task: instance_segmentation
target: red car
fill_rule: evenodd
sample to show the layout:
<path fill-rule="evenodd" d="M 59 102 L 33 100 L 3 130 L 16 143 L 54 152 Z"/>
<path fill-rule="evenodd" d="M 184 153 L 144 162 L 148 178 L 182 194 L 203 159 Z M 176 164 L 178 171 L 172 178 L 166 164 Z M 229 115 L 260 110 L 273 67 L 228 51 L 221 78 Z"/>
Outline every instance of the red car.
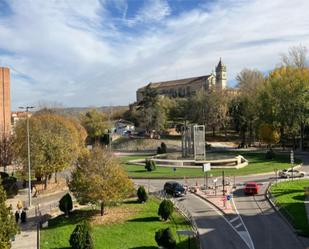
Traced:
<path fill-rule="evenodd" d="M 247 194 L 258 194 L 259 190 L 259 185 L 255 182 L 248 182 L 245 184 L 244 193 Z"/>

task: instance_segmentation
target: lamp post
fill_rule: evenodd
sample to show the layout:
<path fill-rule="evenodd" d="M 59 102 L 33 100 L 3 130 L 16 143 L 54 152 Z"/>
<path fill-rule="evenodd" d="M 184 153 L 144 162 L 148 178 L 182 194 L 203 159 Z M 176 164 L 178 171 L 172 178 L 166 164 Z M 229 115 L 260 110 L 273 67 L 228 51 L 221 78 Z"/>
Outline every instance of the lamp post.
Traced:
<path fill-rule="evenodd" d="M 28 162 L 28 209 L 31 205 L 31 169 L 30 152 L 30 137 L 29 120 L 29 109 L 33 109 L 35 107 L 31 106 L 28 106 L 24 107 L 20 107 L 18 108 L 26 110 L 27 118 L 27 144 Z"/>

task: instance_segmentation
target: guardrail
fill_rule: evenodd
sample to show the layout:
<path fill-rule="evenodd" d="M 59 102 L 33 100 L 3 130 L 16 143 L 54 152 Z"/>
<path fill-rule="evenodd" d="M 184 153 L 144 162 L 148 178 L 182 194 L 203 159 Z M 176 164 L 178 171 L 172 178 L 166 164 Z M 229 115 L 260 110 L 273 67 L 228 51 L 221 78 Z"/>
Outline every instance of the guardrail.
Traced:
<path fill-rule="evenodd" d="M 159 191 L 151 193 L 156 196 L 158 198 L 162 200 L 164 199 L 168 199 L 172 201 L 174 205 L 174 206 L 187 220 L 191 225 L 192 227 L 193 232 L 195 233 L 195 237 L 197 240 L 200 248 L 202 248 L 201 245 L 200 240 L 200 236 L 196 222 L 194 218 L 188 210 L 184 205 L 173 198 L 164 191 L 165 190 L 161 190 Z"/>

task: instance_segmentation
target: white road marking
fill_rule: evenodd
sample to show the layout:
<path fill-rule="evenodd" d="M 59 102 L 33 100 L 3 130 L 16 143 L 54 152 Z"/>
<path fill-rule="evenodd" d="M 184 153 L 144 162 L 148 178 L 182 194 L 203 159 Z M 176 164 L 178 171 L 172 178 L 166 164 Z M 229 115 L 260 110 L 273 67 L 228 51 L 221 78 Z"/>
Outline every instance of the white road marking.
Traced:
<path fill-rule="evenodd" d="M 195 196 L 204 202 L 212 209 L 224 219 L 230 226 L 241 238 L 250 249 L 255 249 L 252 241 L 248 232 L 246 231 L 243 232 L 248 233 L 248 236 L 243 236 L 242 233 L 241 233 L 235 229 L 235 228 L 224 215 L 223 213 L 216 208 L 211 205 L 205 200 L 202 198 Z M 247 238 L 251 241 L 251 245 Z M 238 216 L 239 216 L 241 220 L 241 218 L 238 212 Z M 245 226 L 243 222 L 244 228 Z"/>
<path fill-rule="evenodd" d="M 229 221 L 231 222 L 231 223 L 239 219 L 239 216 L 237 216 Z"/>
<path fill-rule="evenodd" d="M 234 227 L 237 228 L 238 228 L 244 224 L 240 223 L 239 224 Z"/>
<path fill-rule="evenodd" d="M 243 239 L 246 243 L 250 249 L 255 249 L 254 245 L 249 232 L 241 216 L 238 211 L 233 198 L 231 200 L 234 207 L 235 211 L 239 217 L 245 229 L 245 231 L 238 232 L 239 234 Z M 246 235 L 243 234 L 247 233 L 246 234 Z"/>

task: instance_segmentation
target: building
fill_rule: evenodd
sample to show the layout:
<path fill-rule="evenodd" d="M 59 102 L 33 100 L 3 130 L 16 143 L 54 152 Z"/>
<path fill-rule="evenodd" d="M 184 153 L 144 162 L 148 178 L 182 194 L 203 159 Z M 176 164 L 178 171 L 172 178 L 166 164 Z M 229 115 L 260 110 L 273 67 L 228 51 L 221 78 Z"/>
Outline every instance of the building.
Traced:
<path fill-rule="evenodd" d="M 6 135 L 11 133 L 11 115 L 10 96 L 10 72 L 9 68 L 4 67 L 0 67 L 0 136 Z"/>
<path fill-rule="evenodd" d="M 156 89 L 158 94 L 160 95 L 172 97 L 187 97 L 196 93 L 201 90 L 207 90 L 215 88 L 218 89 L 226 89 L 227 85 L 227 75 L 226 66 L 222 63 L 221 58 L 216 68 L 216 74 L 212 73 L 208 75 L 201 76 L 169 81 L 150 83 L 147 85 L 154 89 Z M 138 89 L 136 93 L 136 97 L 138 102 L 143 99 L 143 93 L 146 86 Z"/>
<path fill-rule="evenodd" d="M 131 122 L 126 120 L 120 119 L 115 122 L 115 130 L 116 134 L 121 135 L 125 135 L 135 131 L 135 128 L 134 123 Z"/>

